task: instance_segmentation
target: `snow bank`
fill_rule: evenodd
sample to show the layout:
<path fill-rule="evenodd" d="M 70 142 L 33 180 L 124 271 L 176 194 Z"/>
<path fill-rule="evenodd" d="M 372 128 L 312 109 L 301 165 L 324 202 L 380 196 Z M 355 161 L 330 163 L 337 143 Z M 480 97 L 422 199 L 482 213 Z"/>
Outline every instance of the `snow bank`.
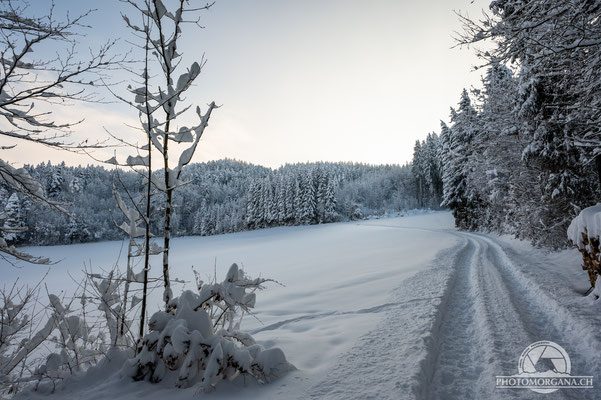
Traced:
<path fill-rule="evenodd" d="M 601 275 L 601 253 L 600 248 L 601 226 L 601 202 L 595 206 L 586 208 L 572 221 L 568 229 L 568 239 L 578 248 L 582 255 L 583 261 L 582 268 L 587 271 L 592 288 L 595 287 L 597 276 Z M 600 297 L 599 289 L 590 294 L 596 299 Z"/>
<path fill-rule="evenodd" d="M 590 243 L 585 243 L 583 236 L 583 232 L 589 238 L 597 238 L 601 237 L 601 203 L 599 203 L 595 206 L 589 207 L 584 209 L 580 213 L 571 223 L 567 230 L 568 239 L 580 249 L 585 249 L 589 251 L 593 250 Z"/>

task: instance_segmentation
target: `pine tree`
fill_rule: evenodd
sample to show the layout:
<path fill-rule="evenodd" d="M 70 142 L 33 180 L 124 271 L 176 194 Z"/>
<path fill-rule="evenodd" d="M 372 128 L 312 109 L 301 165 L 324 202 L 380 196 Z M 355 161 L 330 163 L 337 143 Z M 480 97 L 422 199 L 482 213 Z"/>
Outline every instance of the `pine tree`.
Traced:
<path fill-rule="evenodd" d="M 447 124 L 441 121 L 441 125 L 439 158 L 442 168 L 443 199 L 441 206 L 449 206 L 445 200 L 448 196 L 450 198 L 451 194 L 455 191 L 455 183 L 453 179 L 453 173 L 456 168 L 456 153 L 452 150 L 451 139 L 451 133 Z"/>
<path fill-rule="evenodd" d="M 275 198 L 273 190 L 273 181 L 271 178 L 263 182 L 262 189 L 262 194 L 264 210 L 264 220 L 266 226 L 273 226 L 277 219 L 277 214 Z"/>
<path fill-rule="evenodd" d="M 323 218 L 323 222 L 335 222 L 338 218 L 338 214 L 336 210 L 337 205 L 335 196 L 334 191 L 334 184 L 332 179 L 328 179 L 325 188 L 323 202 L 324 200 L 324 208 L 323 212 L 324 214 Z"/>
<path fill-rule="evenodd" d="M 295 178 L 289 174 L 286 174 L 285 179 L 286 184 L 285 189 L 285 207 L 286 207 L 284 220 L 287 225 L 294 224 L 295 218 L 296 205 L 298 201 L 296 196 L 297 190 L 297 182 Z"/>
<path fill-rule="evenodd" d="M 424 208 L 424 204 L 426 180 L 425 178 L 429 171 L 427 171 L 427 161 L 425 152 L 421 142 L 417 140 L 414 147 L 412 170 L 416 180 L 417 188 L 417 198 L 420 208 Z"/>
<path fill-rule="evenodd" d="M 303 211 L 302 207 L 304 207 L 303 192 L 303 187 L 301 183 L 302 176 L 297 172 L 294 176 L 294 190 L 293 199 L 294 223 L 295 225 L 299 224 L 303 224 Z"/>
<path fill-rule="evenodd" d="M 316 204 L 315 211 L 315 216 L 314 220 L 318 223 L 325 223 L 325 202 L 327 187 L 327 176 L 325 173 L 318 169 L 314 176 L 314 181 L 316 182 L 315 189 L 316 194 L 315 197 L 316 198 L 315 203 Z"/>
<path fill-rule="evenodd" d="M 286 223 L 287 210 L 286 197 L 286 189 L 287 187 L 284 176 L 280 175 L 277 181 L 276 187 L 275 194 L 277 200 L 277 204 L 276 208 L 277 212 L 277 225 L 285 225 Z"/>
<path fill-rule="evenodd" d="M 472 141 L 476 134 L 477 127 L 476 112 L 472 106 L 467 90 L 463 89 L 458 110 L 451 109 L 451 118 L 452 126 L 445 135 L 448 154 L 444 168 L 446 169 L 446 184 L 444 188 L 444 194 L 443 205 L 449 206 L 453 210 L 456 226 L 465 229 L 474 229 L 477 211 L 480 199 L 476 187 L 472 186 L 469 181 L 470 170 L 473 168 L 472 159 L 473 154 Z"/>
<path fill-rule="evenodd" d="M 4 211 L 5 218 L 2 230 L 4 240 L 9 244 L 13 244 L 18 243 L 21 238 L 21 234 L 24 230 L 24 223 L 21 211 L 20 200 L 16 192 L 9 197 L 9 198 L 5 206 Z"/>
<path fill-rule="evenodd" d="M 471 170 L 470 180 L 472 184 L 480 189 L 483 199 L 486 199 L 478 224 L 480 229 L 502 232 L 527 220 L 529 216 L 520 212 L 524 209 L 523 199 L 518 201 L 519 192 L 526 188 L 530 192 L 536 185 L 530 180 L 531 173 L 527 171 L 522 160 L 522 146 L 520 142 L 515 114 L 517 83 L 509 69 L 503 65 L 493 64 L 487 71 L 483 80 L 483 89 L 478 92 L 482 106 L 478 116 L 480 132 L 473 142 L 474 154 L 473 160 L 478 167 Z"/>
<path fill-rule="evenodd" d="M 79 217 L 70 216 L 69 219 L 68 225 L 64 236 L 67 243 L 78 243 L 85 242 L 90 238 L 90 233 L 85 224 Z"/>
<path fill-rule="evenodd" d="M 72 194 L 76 194 L 80 193 L 83 188 L 82 187 L 82 182 L 79 176 L 74 176 L 70 182 L 69 185 L 69 190 Z"/>
<path fill-rule="evenodd" d="M 9 198 L 10 198 L 10 194 L 7 190 L 3 185 L 0 185 L 0 210 L 2 210 L 4 209 Z"/>
<path fill-rule="evenodd" d="M 433 132 L 428 135 L 424 147 L 424 151 L 426 160 L 425 171 L 425 179 L 428 190 L 428 207 L 437 208 L 441 202 L 442 196 L 442 169 L 439 157 L 438 156 L 440 145 L 439 136 Z"/>
<path fill-rule="evenodd" d="M 195 212 L 194 216 L 194 220 L 193 229 L 192 233 L 196 235 L 202 235 L 202 228 L 204 216 L 204 207 L 201 207 Z"/>
<path fill-rule="evenodd" d="M 248 226 L 252 228 L 261 227 L 264 221 L 264 208 L 262 187 L 261 183 L 253 182 L 250 187 L 249 192 L 250 197 L 247 204 L 247 222 Z"/>
<path fill-rule="evenodd" d="M 315 222 L 316 204 L 315 188 L 313 182 L 313 176 L 310 170 L 305 172 L 301 178 L 301 185 L 300 189 L 301 191 L 301 200 L 299 215 L 299 220 L 301 224 L 310 224 Z"/>
<path fill-rule="evenodd" d="M 49 180 L 47 188 L 47 194 L 50 199 L 57 199 L 60 197 L 63 190 L 63 184 L 64 180 L 63 175 L 63 169 L 64 161 L 62 165 L 56 166 L 52 168 L 52 173 Z"/>

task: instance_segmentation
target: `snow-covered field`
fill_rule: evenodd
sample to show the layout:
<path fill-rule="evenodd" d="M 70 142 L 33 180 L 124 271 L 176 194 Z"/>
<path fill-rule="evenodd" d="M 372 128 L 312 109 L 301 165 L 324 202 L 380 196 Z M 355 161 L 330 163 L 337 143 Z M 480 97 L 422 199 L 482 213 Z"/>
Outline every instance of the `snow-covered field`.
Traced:
<path fill-rule="evenodd" d="M 601 343 L 596 335 L 601 325 L 599 306 L 585 296 L 587 276 L 579 267 L 579 254 L 574 250 L 548 254 L 512 239 L 454 231 L 450 213 L 436 213 L 414 216 L 314 226 L 278 228 L 209 237 L 175 238 L 171 254 L 172 276 L 191 281 L 174 292 L 193 285 L 192 265 L 208 280 L 215 268 L 221 278 L 233 261 L 242 265 L 249 274 L 273 278 L 285 286 L 272 285 L 257 296 L 257 318 L 247 318 L 242 326 L 266 347 L 279 346 L 298 369 L 270 385 L 240 384 L 221 385 L 208 399 L 289 399 L 322 398 L 333 399 L 474 398 L 545 397 L 525 389 L 495 389 L 495 376 L 517 374 L 517 359 L 525 347 L 538 340 L 550 340 L 561 344 L 571 356 L 573 375 L 595 375 L 601 370 Z M 179 399 L 190 398 L 198 389 L 174 390 L 166 384 L 131 383 L 107 367 L 56 392 L 55 398 L 98 399 Z M 114 263 L 121 244 L 117 242 L 27 249 L 63 261 L 53 266 L 45 281 L 50 291 L 73 290 L 84 264 L 107 268 Z M 37 282 L 44 271 L 43 267 L 28 266 L 18 269 L 3 265 L 3 281 Z M 564 390 L 545 396 L 552 398 L 601 398 L 601 382 L 595 381 L 596 389 Z M 157 290 L 150 305 L 159 308 L 161 294 Z M 158 274 L 160 262 L 156 258 L 153 271 Z M 26 392 L 23 397 L 38 397 Z"/>

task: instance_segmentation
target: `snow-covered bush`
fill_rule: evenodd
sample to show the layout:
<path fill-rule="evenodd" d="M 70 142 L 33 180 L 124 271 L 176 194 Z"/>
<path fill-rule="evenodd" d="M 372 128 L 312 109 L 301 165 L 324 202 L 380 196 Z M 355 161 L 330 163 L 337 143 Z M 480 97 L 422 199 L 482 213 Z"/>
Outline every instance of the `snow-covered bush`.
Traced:
<path fill-rule="evenodd" d="M 255 291 L 263 288 L 263 284 L 271 280 L 261 278 L 251 279 L 234 263 L 230 268 L 223 282 L 206 284 L 201 281 L 197 281 L 197 292 L 187 290 L 169 302 L 167 310 L 155 313 L 150 319 L 148 324 L 150 332 L 144 337 L 137 355 L 124 366 L 123 373 L 137 380 L 161 381 L 169 376 L 174 380 L 177 387 L 187 387 L 199 383 L 205 391 L 211 390 L 222 380 L 231 380 L 242 374 L 253 377 L 260 382 L 268 382 L 282 375 L 293 368 L 279 348 L 265 349 L 256 343 L 251 335 L 240 331 L 240 324 L 243 314 L 249 312 L 255 305 Z"/>
<path fill-rule="evenodd" d="M 40 295 L 40 284 L 32 288 L 19 286 L 17 282 L 8 287 L 0 287 L 0 397 L 17 394 L 25 385 L 32 384 L 35 389 L 44 392 L 52 392 L 58 383 L 74 374 L 86 371 L 104 359 L 109 352 L 120 353 L 122 357 L 132 357 L 135 353 L 135 333 L 129 329 L 133 322 L 128 313 L 135 304 L 135 297 L 131 301 L 131 308 L 124 306 L 125 302 L 122 291 L 126 280 L 114 269 L 107 276 L 88 273 L 82 286 L 70 296 L 47 294 L 47 302 Z"/>
<path fill-rule="evenodd" d="M 31 315 L 39 293 L 39 287 L 29 288 L 19 287 L 16 282 L 10 287 L 0 288 L 0 396 L 16 392 L 19 387 L 19 382 L 23 377 L 22 366 L 27 365 L 27 360 L 30 354 L 49 334 L 49 330 L 45 326 L 33 338 L 31 337 L 32 323 Z"/>
<path fill-rule="evenodd" d="M 50 382 L 52 387 L 60 380 L 77 372 L 84 371 L 90 367 L 97 364 L 99 360 L 103 358 L 109 347 L 102 328 L 88 324 L 85 311 L 73 309 L 73 301 L 65 305 L 56 295 L 49 295 L 50 304 L 49 309 L 52 313 L 47 321 L 46 328 L 53 334 L 46 341 L 46 345 L 54 344 L 54 349 L 35 370 L 31 378 L 40 382 Z"/>
<path fill-rule="evenodd" d="M 350 216 L 350 220 L 360 220 L 364 218 L 364 214 L 362 209 L 360 205 L 356 204 L 353 204 L 351 210 Z"/>
<path fill-rule="evenodd" d="M 600 248 L 601 226 L 601 203 L 594 206 L 586 208 L 570 223 L 567 233 L 569 241 L 578 248 L 583 257 L 583 263 L 582 268 L 587 271 L 592 286 L 595 287 L 597 276 L 601 274 L 601 255 Z M 600 294 L 596 294 L 598 298 Z"/>
<path fill-rule="evenodd" d="M 85 319 L 85 312 L 80 316 L 74 314 L 82 310 L 73 310 L 73 301 L 65 305 L 59 297 L 48 293 L 48 306 L 42 306 L 39 297 L 39 285 L 33 288 L 19 287 L 16 282 L 8 289 L 0 288 L 0 396 L 17 393 L 23 386 L 31 382 L 49 382 L 51 387 L 58 381 L 75 372 L 84 370 L 93 365 L 103 356 L 106 348 L 102 335 L 93 333 L 102 330 L 89 326 Z"/>

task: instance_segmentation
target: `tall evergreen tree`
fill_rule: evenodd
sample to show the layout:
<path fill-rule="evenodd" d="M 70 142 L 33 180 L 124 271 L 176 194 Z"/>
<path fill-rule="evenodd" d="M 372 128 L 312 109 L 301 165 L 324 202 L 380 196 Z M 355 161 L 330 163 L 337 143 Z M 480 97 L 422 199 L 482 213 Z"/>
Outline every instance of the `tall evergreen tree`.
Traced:
<path fill-rule="evenodd" d="M 447 176 L 444 188 L 443 205 L 447 206 L 453 210 L 456 225 L 462 229 L 475 229 L 474 212 L 479 206 L 480 199 L 477 188 L 473 187 L 468 180 L 472 169 L 476 167 L 472 163 L 473 155 L 472 141 L 477 132 L 477 114 L 471 103 L 467 90 L 463 89 L 457 111 L 451 108 L 451 118 L 452 126 L 445 135 L 448 154 L 445 167 Z"/>
<path fill-rule="evenodd" d="M 301 193 L 300 202 L 300 207 L 298 219 L 302 224 L 310 224 L 315 222 L 316 206 L 316 197 L 312 171 L 311 170 L 306 174 L 302 175 L 301 180 L 301 185 L 300 189 Z"/>
<path fill-rule="evenodd" d="M 64 177 L 63 176 L 63 171 L 64 161 L 63 165 L 59 165 L 51 168 L 51 173 L 49 181 L 47 187 L 47 194 L 50 199 L 57 199 L 60 197 L 63 190 Z"/>
<path fill-rule="evenodd" d="M 24 225 L 23 216 L 21 211 L 20 200 L 16 192 L 14 192 L 8 199 L 4 209 L 4 222 L 2 230 L 4 240 L 9 244 L 15 244 L 20 241 L 22 232 L 24 231 Z"/>

